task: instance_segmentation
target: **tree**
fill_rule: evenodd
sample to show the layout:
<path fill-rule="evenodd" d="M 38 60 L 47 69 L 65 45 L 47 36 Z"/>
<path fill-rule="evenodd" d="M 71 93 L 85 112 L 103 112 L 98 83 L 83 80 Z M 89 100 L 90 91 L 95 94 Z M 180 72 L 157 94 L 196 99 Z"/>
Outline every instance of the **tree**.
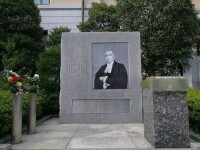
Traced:
<path fill-rule="evenodd" d="M 0 57 L 3 67 L 8 69 L 12 69 L 19 72 L 28 72 L 33 74 L 36 68 L 35 64 L 38 58 L 39 54 L 43 49 L 42 39 L 43 31 L 40 25 L 41 17 L 40 17 L 38 8 L 37 8 L 32 0 L 0 0 L 0 33 L 1 33 L 0 37 L 1 57 Z"/>
<path fill-rule="evenodd" d="M 196 54 L 199 55 L 200 55 L 200 19 L 198 19 L 198 34 L 196 44 Z"/>
<path fill-rule="evenodd" d="M 60 84 L 60 56 L 61 50 L 60 52 L 61 36 L 62 32 L 68 32 L 71 30 L 67 27 L 57 27 L 53 29 L 52 30 L 52 31 L 47 42 L 47 46 L 49 46 L 46 51 L 41 53 L 39 59 L 37 63 L 37 69 L 40 76 L 40 81 L 41 79 L 40 86 L 40 91 L 42 96 L 43 102 L 42 101 L 43 114 L 45 115 L 54 114 L 58 114 L 59 112 L 59 104 Z"/>
<path fill-rule="evenodd" d="M 113 32 L 118 30 L 119 28 L 119 21 L 116 6 L 110 5 L 112 6 L 109 6 L 104 3 L 99 3 L 101 4 L 96 3 L 92 3 L 92 6 L 90 10 L 89 8 L 89 18 L 86 22 L 82 22 L 76 27 L 78 27 L 80 31 L 85 32 L 102 32 L 106 31 Z"/>
<path fill-rule="evenodd" d="M 190 66 L 188 61 L 192 54 L 192 49 L 196 41 L 198 28 L 197 15 L 193 5 L 192 6 L 191 0 L 149 0 L 117 0 L 117 5 L 112 7 L 114 11 L 110 14 L 109 9 L 101 9 L 111 7 L 104 4 L 93 4 L 91 9 L 89 11 L 89 19 L 84 23 L 79 24 L 79 29 L 84 32 L 86 31 L 90 32 L 109 31 L 126 31 L 130 32 L 135 31 L 139 31 L 141 34 L 142 60 L 142 64 L 143 76 L 170 75 L 178 75 L 182 74 L 182 69 Z"/>
<path fill-rule="evenodd" d="M 43 114 L 45 115 L 54 114 L 58 114 L 59 110 L 59 101 L 60 81 L 60 46 L 53 46 L 55 47 L 51 47 L 47 50 L 46 51 L 41 53 L 40 56 L 39 60 L 37 63 L 38 72 L 40 76 L 40 92 L 42 96 L 43 101 L 42 102 Z"/>
<path fill-rule="evenodd" d="M 71 30 L 67 27 L 55 27 L 51 32 L 51 36 L 50 34 L 49 38 L 47 42 L 47 46 L 49 47 L 59 45 L 61 42 L 61 36 L 62 32 L 70 32 Z"/>
<path fill-rule="evenodd" d="M 145 76 L 152 76 L 159 75 L 163 76 L 168 75 L 178 75 L 182 74 L 182 68 L 189 67 L 188 59 L 191 58 L 192 51 L 192 47 L 194 46 L 197 35 L 197 15 L 193 5 L 192 6 L 191 0 L 153 0 L 149 1 L 145 0 L 117 0 L 117 5 L 121 20 L 120 23 L 122 31 L 141 31 L 142 59 L 143 72 L 145 73 Z"/>

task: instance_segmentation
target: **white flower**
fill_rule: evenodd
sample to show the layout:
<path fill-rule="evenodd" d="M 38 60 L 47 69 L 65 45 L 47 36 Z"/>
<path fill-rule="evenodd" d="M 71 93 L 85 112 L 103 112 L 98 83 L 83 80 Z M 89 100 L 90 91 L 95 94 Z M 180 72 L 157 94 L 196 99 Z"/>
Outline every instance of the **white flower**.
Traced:
<path fill-rule="evenodd" d="M 34 77 L 32 78 L 39 79 L 39 75 L 38 74 L 34 74 Z"/>

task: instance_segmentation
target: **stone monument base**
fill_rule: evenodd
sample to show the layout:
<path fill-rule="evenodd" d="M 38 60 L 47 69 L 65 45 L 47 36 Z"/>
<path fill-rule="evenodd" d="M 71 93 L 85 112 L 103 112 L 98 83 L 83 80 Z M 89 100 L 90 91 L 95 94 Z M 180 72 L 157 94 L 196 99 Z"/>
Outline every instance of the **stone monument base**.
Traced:
<path fill-rule="evenodd" d="M 143 81 L 143 98 L 144 120 L 144 134 L 146 139 L 156 148 L 189 148 L 190 146 L 189 127 L 187 102 L 186 98 L 187 82 L 183 77 L 152 77 Z"/>

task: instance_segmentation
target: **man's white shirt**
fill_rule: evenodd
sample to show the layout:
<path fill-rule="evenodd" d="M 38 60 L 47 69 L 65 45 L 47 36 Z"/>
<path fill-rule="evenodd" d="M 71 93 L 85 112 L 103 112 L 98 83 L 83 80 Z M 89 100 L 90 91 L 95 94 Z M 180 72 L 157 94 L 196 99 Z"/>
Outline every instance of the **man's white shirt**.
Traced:
<path fill-rule="evenodd" d="M 109 64 L 107 62 L 107 66 L 104 72 L 105 73 L 111 73 L 114 61 Z"/>
<path fill-rule="evenodd" d="M 114 61 L 108 64 L 107 62 L 107 66 L 104 72 L 105 73 L 111 73 Z M 104 84 L 103 85 L 103 89 L 106 89 L 107 88 L 106 83 L 107 82 L 105 82 L 108 76 L 105 76 L 104 81 L 103 79 Z"/>

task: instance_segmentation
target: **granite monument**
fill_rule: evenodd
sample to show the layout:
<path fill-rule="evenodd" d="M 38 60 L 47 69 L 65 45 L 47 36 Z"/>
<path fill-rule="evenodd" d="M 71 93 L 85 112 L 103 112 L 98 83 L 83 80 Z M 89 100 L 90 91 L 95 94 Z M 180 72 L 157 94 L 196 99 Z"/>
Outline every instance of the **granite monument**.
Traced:
<path fill-rule="evenodd" d="M 60 102 L 60 122 L 63 123 L 142 123 L 142 101 L 140 84 L 141 80 L 141 60 L 140 37 L 140 32 L 105 32 L 98 33 L 62 33 L 61 50 L 61 68 L 60 77 L 61 81 Z M 95 74 L 102 65 L 106 65 L 105 58 L 105 49 L 111 49 L 115 55 L 115 61 L 123 65 L 127 72 L 127 84 L 126 88 L 116 88 L 108 89 L 110 88 L 95 89 L 94 86 Z M 106 78 L 101 79 L 107 83 L 107 87 L 112 84 L 108 81 L 113 77 L 114 64 L 110 72 L 105 72 L 105 70 L 110 70 L 104 68 L 103 72 L 111 74 Z M 116 81 L 113 83 L 117 83 L 117 78 L 111 79 Z"/>

